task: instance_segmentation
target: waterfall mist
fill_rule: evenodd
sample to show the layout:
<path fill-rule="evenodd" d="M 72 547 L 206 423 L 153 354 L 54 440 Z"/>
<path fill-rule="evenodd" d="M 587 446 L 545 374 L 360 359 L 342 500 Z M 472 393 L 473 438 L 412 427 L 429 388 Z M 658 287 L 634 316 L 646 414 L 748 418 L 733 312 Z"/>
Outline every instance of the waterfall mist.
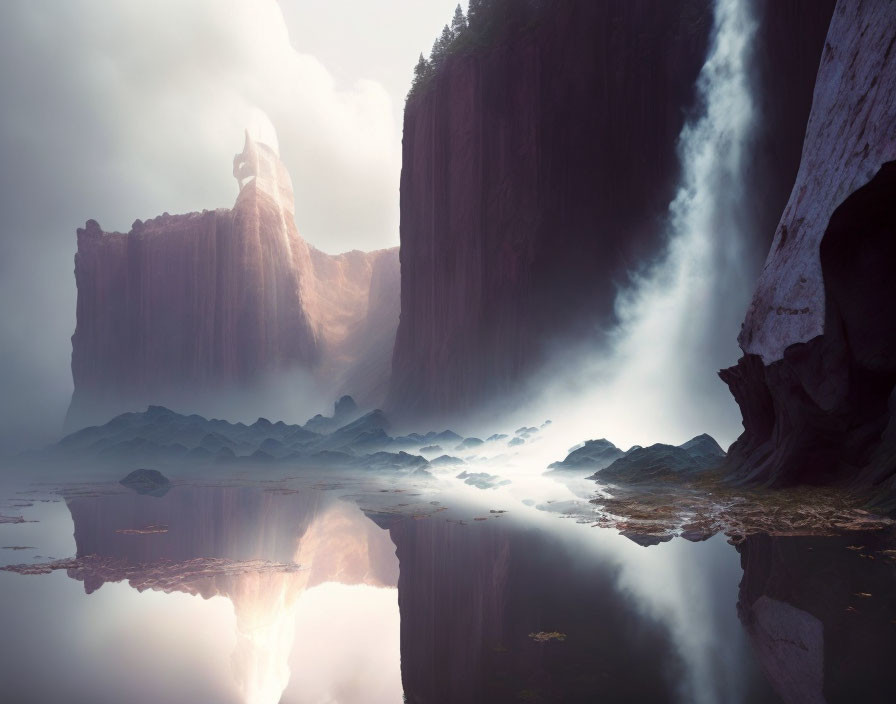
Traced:
<path fill-rule="evenodd" d="M 725 446 L 740 432 L 740 413 L 715 371 L 734 362 L 740 356 L 735 337 L 753 285 L 753 266 L 747 263 L 752 255 L 748 246 L 751 220 L 743 189 L 749 147 L 756 119 L 751 93 L 749 68 L 751 45 L 757 27 L 746 0 L 716 0 L 711 44 L 697 84 L 702 110 L 686 124 L 679 138 L 682 181 L 666 217 L 667 245 L 663 254 L 647 267 L 632 274 L 628 286 L 618 292 L 615 308 L 618 323 L 605 337 L 606 342 L 556 350 L 551 365 L 532 382 L 530 401 L 512 419 L 527 423 L 542 417 L 553 419 L 551 442 L 542 443 L 558 460 L 569 446 L 588 438 L 606 437 L 621 447 L 665 441 L 678 444 L 701 432 L 709 432 Z"/>

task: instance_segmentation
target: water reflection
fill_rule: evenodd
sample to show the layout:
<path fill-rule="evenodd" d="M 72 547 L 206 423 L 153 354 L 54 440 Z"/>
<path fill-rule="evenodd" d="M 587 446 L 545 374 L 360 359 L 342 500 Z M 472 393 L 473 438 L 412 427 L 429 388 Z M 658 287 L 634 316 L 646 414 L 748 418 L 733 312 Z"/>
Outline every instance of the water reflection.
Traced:
<path fill-rule="evenodd" d="M 534 702 L 673 701 L 683 666 L 668 630 L 658 621 L 643 615 L 633 597 L 617 590 L 618 566 L 602 561 L 583 560 L 550 533 L 494 521 L 476 527 L 433 521 L 401 522 L 389 528 L 400 560 L 399 603 L 401 612 L 402 682 L 409 702 L 530 701 Z"/>
<path fill-rule="evenodd" d="M 752 536 L 735 550 L 720 536 L 699 545 L 678 540 L 645 549 L 610 531 L 579 524 L 524 506 L 504 514 L 466 505 L 423 516 L 410 502 L 429 505 L 431 496 L 388 494 L 341 496 L 335 491 L 255 486 L 175 486 L 162 497 L 125 492 L 69 496 L 65 504 L 74 526 L 75 557 L 53 563 L 92 596 L 63 602 L 55 626 L 7 618 L 13 609 L 40 610 L 50 598 L 45 590 L 18 589 L 19 583 L 50 578 L 0 574 L 19 581 L 11 591 L 6 581 L 0 623 L 7 623 L 7 643 L 45 649 L 29 673 L 0 664 L 0 677 L 18 701 L 42 701 L 26 696 L 41 665 L 71 659 L 52 629 L 72 630 L 85 643 L 163 598 L 182 619 L 183 650 L 172 653 L 145 623 L 131 630 L 143 661 L 182 659 L 189 648 L 206 648 L 232 668 L 223 678 L 210 670 L 178 676 L 183 701 L 208 700 L 265 704 L 279 702 L 390 702 L 404 696 L 407 702 L 775 702 L 896 701 L 896 689 L 885 677 L 896 642 L 893 535 L 884 533 L 818 538 Z M 138 681 L 139 662 L 119 673 L 81 656 L 82 674 L 67 686 L 80 693 L 86 682 Z M 152 687 L 132 687 L 126 699 L 140 703 L 160 700 Z M 216 695 L 200 694 L 196 680 L 215 676 Z M 103 595 L 122 588 L 135 598 L 102 602 Z M 206 605 L 231 603 L 233 620 Z M 51 525 L 41 513 L 41 522 L 14 527 L 21 532 Z M 216 634 L 202 639 L 193 628 Z M 454 499 L 441 494 L 440 508 Z M 222 638 L 222 621 L 233 633 Z"/>
<path fill-rule="evenodd" d="M 881 532 L 828 537 L 752 536 L 738 547 L 744 572 L 739 591 L 738 610 L 758 658 L 781 698 L 788 702 L 896 702 L 896 681 L 890 675 L 896 646 L 896 573 L 893 532 Z"/>
<path fill-rule="evenodd" d="M 293 644 L 298 599 L 306 590 L 326 582 L 394 588 L 397 582 L 398 565 L 390 539 L 353 504 L 331 499 L 325 492 L 267 491 L 252 487 L 177 487 L 162 497 L 133 494 L 72 498 L 67 503 L 74 522 L 77 565 L 68 569 L 69 576 L 82 581 L 88 595 L 106 582 L 126 579 L 133 588 L 226 597 L 234 606 L 237 642 L 232 667 L 245 704 L 277 704 L 290 679 L 289 659 Z"/>

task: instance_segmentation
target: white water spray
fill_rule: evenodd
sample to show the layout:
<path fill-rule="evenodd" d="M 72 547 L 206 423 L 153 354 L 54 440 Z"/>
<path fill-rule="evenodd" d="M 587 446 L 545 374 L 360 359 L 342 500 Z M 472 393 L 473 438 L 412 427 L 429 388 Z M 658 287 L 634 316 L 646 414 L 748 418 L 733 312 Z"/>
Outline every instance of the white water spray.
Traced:
<path fill-rule="evenodd" d="M 683 128 L 679 141 L 683 181 L 669 209 L 667 251 L 651 268 L 633 277 L 630 287 L 620 292 L 615 306 L 620 323 L 604 349 L 577 350 L 537 382 L 547 388 L 533 408 L 553 419 L 553 441 L 541 444 L 561 459 L 567 447 L 585 439 L 604 436 L 620 446 L 658 442 L 680 443 L 701 432 L 711 432 L 724 446 L 739 432 L 737 409 L 715 371 L 737 360 L 736 333 L 752 286 L 747 257 L 743 189 L 746 155 L 755 122 L 748 67 L 756 25 L 744 0 L 717 0 L 709 52 L 696 84 L 705 111 Z M 730 339 L 730 349 L 718 352 L 718 339 Z M 526 409 L 531 422 L 533 407 Z"/>

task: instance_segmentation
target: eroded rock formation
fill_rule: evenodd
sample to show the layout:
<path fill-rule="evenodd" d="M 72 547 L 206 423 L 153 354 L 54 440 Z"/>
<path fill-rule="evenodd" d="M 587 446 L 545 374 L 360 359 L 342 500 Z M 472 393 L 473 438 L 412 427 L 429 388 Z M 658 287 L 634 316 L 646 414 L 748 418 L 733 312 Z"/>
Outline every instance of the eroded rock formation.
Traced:
<path fill-rule="evenodd" d="M 711 2 L 700 0 L 675 3 L 551 0 L 540 3 L 491 3 L 500 9 L 484 39 L 460 46 L 410 98 L 405 109 L 401 188 L 402 315 L 395 347 L 389 409 L 416 416 L 467 411 L 483 401 L 510 393 L 546 357 L 548 345 L 592 330 L 612 317 L 616 286 L 628 270 L 655 253 L 662 244 L 662 219 L 675 192 L 679 168 L 676 144 L 689 110 L 695 109 L 695 81 L 705 57 L 712 20 Z M 797 169 L 801 142 L 832 2 L 757 2 L 756 93 L 761 113 L 768 117 L 756 134 L 750 178 L 758 233 L 769 232 L 783 207 Z"/>
<path fill-rule="evenodd" d="M 72 368 L 75 388 L 67 422 L 69 428 L 102 421 L 122 411 L 141 410 L 151 403 L 165 403 L 190 409 L 198 394 L 225 395 L 228 389 L 247 389 L 282 372 L 303 372 L 331 394 L 349 391 L 344 384 L 357 380 L 359 366 L 365 370 L 364 386 L 353 395 L 363 404 L 377 405 L 382 399 L 398 315 L 397 257 L 397 249 L 328 255 L 307 244 L 297 233 L 291 178 L 273 150 L 247 136 L 244 151 L 234 159 L 234 174 L 241 188 L 233 208 L 135 221 L 130 233 L 105 233 L 93 219 L 78 234 L 75 274 L 78 291 L 77 326 L 73 339 Z M 358 331 L 375 327 L 376 339 Z"/>
<path fill-rule="evenodd" d="M 838 4 L 823 52 L 797 181 L 780 222 L 738 341 L 746 355 L 735 366 L 720 373 L 742 409 L 745 431 L 730 450 L 730 465 L 737 478 L 773 485 L 801 482 L 851 481 L 860 486 L 881 486 L 893 491 L 896 468 L 896 422 L 893 418 L 896 377 L 896 324 L 891 310 L 896 290 L 896 5 L 885 0 Z"/>

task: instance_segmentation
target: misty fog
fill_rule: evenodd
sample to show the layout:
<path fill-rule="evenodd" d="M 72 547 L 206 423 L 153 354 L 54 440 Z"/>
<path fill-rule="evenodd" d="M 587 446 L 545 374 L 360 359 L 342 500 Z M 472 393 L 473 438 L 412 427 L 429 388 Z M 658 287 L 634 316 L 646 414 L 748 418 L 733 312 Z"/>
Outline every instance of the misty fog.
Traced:
<path fill-rule="evenodd" d="M 353 33 L 363 32 L 363 13 L 344 29 L 334 6 L 246 5 L 236 0 L 225 10 L 217 3 L 109 8 L 97 2 L 50 11 L 23 2 L 6 5 L 1 49 L 8 65 L 29 55 L 29 75 L 6 70 L 0 80 L 9 100 L 0 130 L 4 172 L 0 343 L 5 363 L 1 376 L 7 400 L 0 411 L 0 445 L 14 450 L 58 438 L 71 390 L 69 337 L 74 328 L 73 230 L 93 217 L 106 229 L 127 230 L 132 219 L 230 205 L 237 191 L 228 166 L 244 128 L 276 145 L 294 180 L 299 233 L 325 252 L 396 244 L 400 116 L 411 56 L 450 10 L 440 6 L 413 12 L 395 39 L 402 46 L 369 63 L 370 37 L 350 51 Z M 551 363 L 525 387 L 525 403 L 501 421 L 508 427 L 553 418 L 553 454 L 586 438 L 605 436 L 622 446 L 660 441 L 678 442 L 707 431 L 726 446 L 740 432 L 738 410 L 714 370 L 737 361 L 736 332 L 753 283 L 757 256 L 748 245 L 750 216 L 739 189 L 755 119 L 748 88 L 752 23 L 746 3 L 720 2 L 712 49 L 697 86 L 705 109 L 683 130 L 679 145 L 684 180 L 667 216 L 668 250 L 655 261 L 634 271 L 616 300 L 617 326 L 599 332 L 605 343 L 557 344 Z M 331 408 L 331 394 L 297 373 L 265 380 L 248 392 L 229 390 L 190 402 L 170 397 L 175 410 L 247 420 L 262 416 L 294 422 Z M 468 429 L 479 423 L 479 413 L 455 421 Z M 323 38 L 346 32 L 336 52 Z M 335 64 L 337 76 L 299 40 Z M 321 23 L 321 33 L 309 29 L 310 17 Z"/>
<path fill-rule="evenodd" d="M 92 217 L 107 231 L 127 231 L 134 219 L 230 206 L 238 191 L 231 174 L 231 157 L 241 149 L 246 126 L 267 140 L 277 130 L 280 151 L 295 184 L 298 229 L 311 244 L 329 253 L 397 245 L 401 112 L 420 38 L 435 33 L 456 3 L 446 1 L 419 3 L 396 0 L 360 7 L 346 0 L 321 3 L 229 0 L 196 2 L 110 3 L 97 0 L 52 4 L 13 0 L 0 6 L 0 90 L 5 98 L 0 119 L 0 161 L 2 168 L 0 243 L 0 376 L 0 448 L 14 451 L 58 439 L 72 390 L 69 339 L 75 328 L 74 231 Z M 371 34 L 371 20 L 383 12 L 403 19 Z"/>

